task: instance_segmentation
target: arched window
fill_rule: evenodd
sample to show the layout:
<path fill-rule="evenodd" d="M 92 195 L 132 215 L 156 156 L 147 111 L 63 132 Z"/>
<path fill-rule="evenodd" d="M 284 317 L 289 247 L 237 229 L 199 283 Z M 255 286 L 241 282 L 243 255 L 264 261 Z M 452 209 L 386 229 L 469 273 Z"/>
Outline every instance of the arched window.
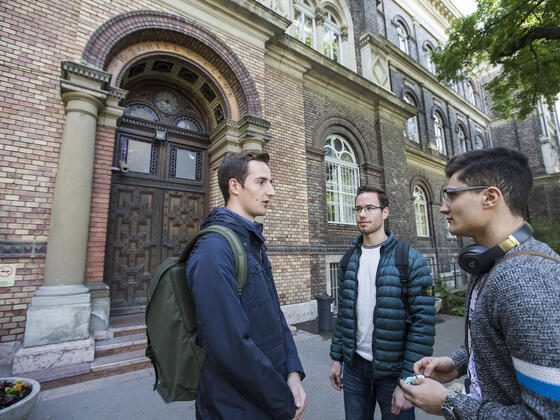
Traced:
<path fill-rule="evenodd" d="M 150 107 L 146 105 L 142 104 L 130 104 L 125 107 L 124 111 L 124 115 L 149 121 L 158 122 L 160 121 L 158 114 Z"/>
<path fill-rule="evenodd" d="M 323 26 L 323 53 L 328 57 L 338 62 L 341 62 L 341 50 L 340 46 L 341 38 L 341 31 L 340 24 L 334 15 L 329 11 L 326 12 L 325 20 Z"/>
<path fill-rule="evenodd" d="M 469 102 L 474 105 L 476 105 L 475 91 L 474 88 L 473 84 L 471 81 L 467 81 L 466 84 L 466 97 Z"/>
<path fill-rule="evenodd" d="M 355 221 L 353 210 L 355 194 L 358 186 L 359 175 L 358 168 L 354 154 L 348 142 L 338 136 L 333 135 L 326 139 L 324 148 L 325 152 L 326 176 L 326 184 L 327 206 L 328 222 L 354 225 Z"/>
<path fill-rule="evenodd" d="M 294 18 L 293 22 L 294 28 L 294 34 L 296 38 L 310 47 L 315 48 L 315 27 L 314 10 L 310 3 L 306 0 L 296 0 L 294 3 Z"/>
<path fill-rule="evenodd" d="M 414 142 L 419 143 L 420 139 L 419 138 L 418 121 L 418 117 L 419 116 L 415 115 L 406 121 L 405 130 L 405 137 Z M 403 100 L 409 104 L 417 107 L 416 101 L 414 99 L 411 94 L 405 94 Z"/>
<path fill-rule="evenodd" d="M 422 237 L 429 237 L 428 211 L 427 204 L 426 194 L 422 188 L 418 186 L 415 186 L 413 194 L 414 200 L 414 206 L 416 225 L 417 236 Z"/>
<path fill-rule="evenodd" d="M 460 150 L 461 153 L 465 153 L 468 149 L 467 145 L 466 136 L 465 132 L 462 126 L 458 126 L 458 138 L 459 142 Z"/>
<path fill-rule="evenodd" d="M 425 49 L 426 65 L 427 69 L 432 73 L 434 74 L 436 73 L 436 69 L 435 64 L 432 59 L 431 56 L 433 49 L 430 45 L 426 45 Z"/>
<path fill-rule="evenodd" d="M 436 147 L 439 152 L 446 155 L 445 138 L 443 120 L 443 118 L 439 112 L 435 110 L 434 115 L 434 123 L 435 137 Z"/>
<path fill-rule="evenodd" d="M 475 141 L 474 148 L 477 149 L 482 149 L 483 147 L 483 141 L 482 137 L 480 133 L 477 133 L 475 137 Z"/>
<path fill-rule="evenodd" d="M 403 24 L 397 21 L 396 25 L 396 29 L 398 45 L 399 49 L 408 55 L 409 53 L 409 45 L 408 40 L 409 42 L 407 31 Z"/>

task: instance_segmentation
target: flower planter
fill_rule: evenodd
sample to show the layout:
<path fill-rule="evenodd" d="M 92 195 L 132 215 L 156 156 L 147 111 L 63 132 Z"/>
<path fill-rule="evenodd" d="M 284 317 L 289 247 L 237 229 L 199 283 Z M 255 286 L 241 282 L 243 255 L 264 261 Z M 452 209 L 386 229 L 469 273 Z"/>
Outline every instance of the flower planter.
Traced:
<path fill-rule="evenodd" d="M 20 420 L 26 419 L 29 417 L 38 398 L 40 390 L 40 385 L 36 380 L 16 377 L 9 377 L 7 378 L 0 378 L 0 380 L 7 380 L 13 382 L 17 379 L 21 380 L 23 382 L 27 382 L 32 388 L 31 393 L 21 400 L 14 404 L 0 410 L 0 420 Z"/>

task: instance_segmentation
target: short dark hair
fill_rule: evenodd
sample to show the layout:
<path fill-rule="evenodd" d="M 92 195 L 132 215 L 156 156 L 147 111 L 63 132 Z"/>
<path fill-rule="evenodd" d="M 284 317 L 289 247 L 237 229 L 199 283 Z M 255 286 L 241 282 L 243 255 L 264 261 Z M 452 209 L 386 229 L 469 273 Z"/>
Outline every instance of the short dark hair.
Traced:
<path fill-rule="evenodd" d="M 248 163 L 253 160 L 263 162 L 268 165 L 270 158 L 268 153 L 260 151 L 245 151 L 227 155 L 218 167 L 218 182 L 226 204 L 229 202 L 229 180 L 233 178 L 237 180 L 243 186 L 248 173 Z"/>
<path fill-rule="evenodd" d="M 355 199 L 355 201 L 360 194 L 369 192 L 372 193 L 377 193 L 380 204 L 383 208 L 385 208 L 389 206 L 389 199 L 385 191 L 376 187 L 369 185 L 365 185 L 358 187 Z"/>
<path fill-rule="evenodd" d="M 499 188 L 503 195 L 506 203 L 512 214 L 523 216 L 528 200 L 529 194 L 533 184 L 533 177 L 528 164 L 528 159 L 523 153 L 503 147 L 492 148 L 494 149 L 469 151 L 451 158 L 446 165 L 446 174 L 448 178 L 458 173 L 457 179 L 470 186 L 480 185 L 493 186 Z"/>

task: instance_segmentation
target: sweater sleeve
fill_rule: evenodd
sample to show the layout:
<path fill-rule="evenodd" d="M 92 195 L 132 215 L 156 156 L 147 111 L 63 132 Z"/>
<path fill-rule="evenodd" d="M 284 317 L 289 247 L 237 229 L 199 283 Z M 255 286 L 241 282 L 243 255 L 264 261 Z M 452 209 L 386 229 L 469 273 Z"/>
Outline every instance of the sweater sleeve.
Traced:
<path fill-rule="evenodd" d="M 478 346 L 474 354 L 478 370 L 483 368 L 487 376 L 494 378 L 493 385 L 497 390 L 487 391 L 482 389 L 483 401 L 479 402 L 467 396 L 455 396 L 454 406 L 462 418 L 493 418 L 556 419 L 560 418 L 560 286 L 558 280 L 560 272 L 560 264 L 553 265 L 543 259 L 535 261 L 535 256 L 521 256 L 514 259 L 507 269 L 497 270 L 489 290 L 484 290 L 485 297 L 482 308 L 492 328 L 492 336 L 503 344 L 500 349 L 490 340 L 484 347 Z"/>
<path fill-rule="evenodd" d="M 412 322 L 408 327 L 406 338 L 403 366 L 400 375 L 401 379 L 413 374 L 413 367 L 414 363 L 423 357 L 430 356 L 433 351 L 433 347 L 435 331 L 435 298 L 430 291 L 433 284 L 432 278 L 425 260 L 414 248 L 410 249 L 408 276 L 408 301 L 409 315 Z"/>

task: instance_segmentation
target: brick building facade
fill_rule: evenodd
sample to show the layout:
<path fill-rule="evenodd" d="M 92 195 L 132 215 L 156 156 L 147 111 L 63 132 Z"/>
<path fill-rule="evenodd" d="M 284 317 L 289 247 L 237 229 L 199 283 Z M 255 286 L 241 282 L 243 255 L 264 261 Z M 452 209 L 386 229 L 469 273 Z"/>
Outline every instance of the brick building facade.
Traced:
<path fill-rule="evenodd" d="M 448 234 L 445 220 L 439 213 L 445 181 L 445 159 L 463 150 L 492 146 L 480 81 L 472 79 L 450 87 L 437 82 L 428 54 L 459 12 L 449 0 L 423 2 L 335 0 L 323 3 L 310 0 L 146 0 L 137 2 L 96 0 L 72 2 L 7 0 L 0 7 L 0 88 L 1 178 L 0 264 L 16 273 L 0 286 L 0 342 L 16 350 L 14 372 L 92 360 L 94 336 L 106 330 L 111 315 L 143 312 L 150 275 L 163 259 L 178 252 L 211 208 L 222 203 L 215 172 L 225 153 L 259 148 L 270 153 L 276 196 L 263 222 L 278 292 L 289 322 L 301 321 L 315 317 L 314 295 L 333 292 L 333 269 L 356 232 L 352 209 L 355 188 L 365 182 L 386 189 L 390 198 L 389 227 L 402 239 L 409 241 L 432 263 L 434 276 L 453 274 L 454 260 L 463 241 Z"/>

